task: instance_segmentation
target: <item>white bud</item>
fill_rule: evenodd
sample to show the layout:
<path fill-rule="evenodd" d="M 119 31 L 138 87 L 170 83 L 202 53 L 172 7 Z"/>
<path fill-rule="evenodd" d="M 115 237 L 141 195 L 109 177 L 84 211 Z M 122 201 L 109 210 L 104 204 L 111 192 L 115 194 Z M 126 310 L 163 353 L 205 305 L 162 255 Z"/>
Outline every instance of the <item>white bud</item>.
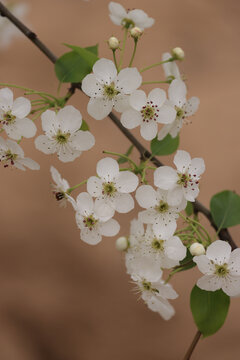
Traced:
<path fill-rule="evenodd" d="M 113 36 L 109 38 L 108 43 L 110 49 L 115 50 L 119 48 L 119 40 L 115 37 Z"/>
<path fill-rule="evenodd" d="M 194 256 L 204 255 L 205 254 L 205 250 L 204 246 L 200 243 L 196 243 L 198 242 L 194 243 L 190 246 L 190 250 L 189 248 L 191 254 Z"/>
<path fill-rule="evenodd" d="M 130 30 L 130 34 L 133 38 L 137 40 L 138 38 L 139 40 L 139 37 L 143 34 L 143 30 L 139 29 L 141 28 L 135 27 Z"/>
<path fill-rule="evenodd" d="M 116 241 L 116 249 L 119 251 L 125 251 L 128 247 L 129 243 L 128 245 L 128 241 L 126 237 L 122 236 L 123 237 L 119 237 Z"/>
<path fill-rule="evenodd" d="M 184 51 L 181 49 L 183 48 L 177 47 L 171 50 L 171 52 L 173 57 L 177 60 L 183 60 L 185 55 Z"/>

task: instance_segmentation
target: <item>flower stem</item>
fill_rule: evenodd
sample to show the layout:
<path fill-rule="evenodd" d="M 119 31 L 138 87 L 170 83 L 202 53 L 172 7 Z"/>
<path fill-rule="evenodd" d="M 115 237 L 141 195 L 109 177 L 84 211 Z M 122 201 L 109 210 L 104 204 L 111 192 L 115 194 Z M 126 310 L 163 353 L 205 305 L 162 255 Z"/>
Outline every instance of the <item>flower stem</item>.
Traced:
<path fill-rule="evenodd" d="M 127 156 L 127 155 L 114 152 L 107 151 L 103 151 L 104 154 L 107 154 L 117 156 L 124 158 L 128 161 L 133 164 L 136 169 L 137 167 L 136 163 Z"/>
<path fill-rule="evenodd" d="M 194 338 L 187 351 L 183 359 L 184 360 L 190 360 L 192 354 L 201 336 L 201 332 L 198 330 L 194 337 Z"/>
<path fill-rule="evenodd" d="M 114 49 L 112 50 L 114 63 L 116 67 L 118 73 L 119 71 L 118 66 L 116 58 L 116 49 Z"/>
<path fill-rule="evenodd" d="M 20 86 L 12 84 L 2 83 L 0 83 L 0 86 L 4 86 L 8 87 L 21 89 L 27 92 L 26 95 L 36 94 L 37 95 L 41 95 L 39 96 L 43 95 L 47 96 L 55 100 L 57 100 L 55 99 L 57 98 L 52 95 L 48 93 L 44 92 L 35 91 L 35 90 Z"/>
<path fill-rule="evenodd" d="M 170 80 L 166 80 L 164 81 L 150 81 L 142 82 L 142 85 L 153 84 L 157 84 L 164 83 L 168 84 L 172 82 Z"/>
<path fill-rule="evenodd" d="M 191 223 L 192 225 L 192 223 L 197 225 L 198 226 L 203 230 L 207 237 L 207 240 L 210 244 L 211 242 L 211 238 L 208 232 L 202 224 L 195 220 L 189 217 L 186 218 L 182 213 L 179 213 L 180 217 L 181 217 L 188 223 L 192 226 Z M 197 230 L 195 226 L 194 229 L 196 229 Z"/>
<path fill-rule="evenodd" d="M 127 37 L 128 31 L 129 30 L 125 28 L 124 35 L 122 50 L 121 52 L 119 66 L 119 70 L 120 72 L 121 68 L 123 60 L 125 50 Z"/>
<path fill-rule="evenodd" d="M 171 58 L 167 59 L 168 60 L 161 61 L 157 63 L 151 65 L 140 70 L 140 74 L 141 73 L 154 67 L 161 65 L 165 63 L 171 62 L 175 60 L 172 56 Z"/>
<path fill-rule="evenodd" d="M 85 180 L 78 184 L 68 189 L 67 192 L 69 194 L 74 190 L 82 185 L 86 184 L 88 180 L 87 178 L 86 180 Z"/>
<path fill-rule="evenodd" d="M 134 39 L 134 47 L 131 59 L 129 65 L 129 67 L 131 67 L 135 56 L 137 47 L 138 39 Z"/>

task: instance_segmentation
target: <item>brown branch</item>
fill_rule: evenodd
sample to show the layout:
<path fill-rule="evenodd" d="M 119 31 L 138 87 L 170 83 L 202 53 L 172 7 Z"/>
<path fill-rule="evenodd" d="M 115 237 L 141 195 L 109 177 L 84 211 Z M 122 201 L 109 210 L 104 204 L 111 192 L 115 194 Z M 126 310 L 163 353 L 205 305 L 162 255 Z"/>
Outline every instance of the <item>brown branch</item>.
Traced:
<path fill-rule="evenodd" d="M 201 332 L 198 330 L 194 337 L 194 338 L 183 359 L 184 360 L 190 360 L 192 354 L 201 336 Z"/>
<path fill-rule="evenodd" d="M 20 31 L 38 47 L 40 51 L 44 53 L 49 59 L 53 63 L 57 62 L 57 57 L 39 40 L 36 34 L 32 32 L 29 28 L 18 19 L 0 2 L 0 14 L 8 18 Z M 111 112 L 108 116 L 119 129 L 129 140 L 136 148 L 139 152 L 142 159 L 149 159 L 157 168 L 164 165 L 146 149 L 135 137 L 130 131 L 123 126 L 118 118 L 115 114 Z M 212 227 L 216 230 L 218 230 L 217 226 L 214 222 L 210 212 L 205 206 L 198 201 L 193 202 L 194 212 L 203 214 L 209 221 Z M 227 229 L 222 229 L 219 233 L 219 238 L 222 240 L 228 241 L 233 249 L 238 248 Z M 72 83 L 69 89 L 69 94 L 68 98 L 74 94 L 76 89 L 78 89 L 82 91 L 81 87 L 81 83 Z"/>

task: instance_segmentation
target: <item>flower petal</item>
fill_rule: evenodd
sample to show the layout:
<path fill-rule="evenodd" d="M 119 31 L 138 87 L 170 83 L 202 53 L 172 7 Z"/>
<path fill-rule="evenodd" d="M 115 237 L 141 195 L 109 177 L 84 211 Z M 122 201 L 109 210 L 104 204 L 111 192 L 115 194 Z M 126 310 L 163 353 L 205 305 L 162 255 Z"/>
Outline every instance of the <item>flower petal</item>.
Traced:
<path fill-rule="evenodd" d="M 214 275 L 204 275 L 204 276 L 200 278 L 197 282 L 197 285 L 200 289 L 208 291 L 215 291 L 221 288 L 222 286 L 222 282 L 220 278 L 218 276 Z"/>
<path fill-rule="evenodd" d="M 144 208 L 147 209 L 156 205 L 157 201 L 156 192 L 151 185 L 143 185 L 139 187 L 136 192 L 136 199 L 139 205 Z"/>
<path fill-rule="evenodd" d="M 115 66 L 114 63 L 110 60 L 103 58 L 102 58 L 96 62 L 93 67 L 93 72 L 96 77 L 97 80 L 101 82 L 101 83 L 110 84 L 114 81 L 117 75 L 117 71 Z"/>
<path fill-rule="evenodd" d="M 109 10 L 110 11 L 112 15 L 119 17 L 122 17 L 123 18 L 127 16 L 127 13 L 123 6 L 121 4 L 114 2 L 110 2 L 108 6 Z"/>
<path fill-rule="evenodd" d="M 191 184 L 193 185 L 188 185 L 187 188 L 183 187 L 183 192 L 186 199 L 191 202 L 194 202 L 199 193 L 199 189 L 197 184 Z"/>
<path fill-rule="evenodd" d="M 154 185 L 164 190 L 168 190 L 173 188 L 177 184 L 178 178 L 177 171 L 172 168 L 168 166 L 161 166 L 154 171 Z"/>
<path fill-rule="evenodd" d="M 172 206 L 176 206 L 180 204 L 181 204 L 184 195 L 182 187 L 177 185 L 178 186 L 176 186 L 168 191 L 167 198 L 167 203 Z"/>
<path fill-rule="evenodd" d="M 121 121 L 122 125 L 128 129 L 132 129 L 140 125 L 142 121 L 142 117 L 140 113 L 137 111 L 133 109 L 129 109 L 129 110 L 124 111 L 122 115 L 121 116 Z"/>
<path fill-rule="evenodd" d="M 57 116 L 57 118 L 59 121 L 61 125 L 61 130 L 64 132 L 69 132 L 71 133 L 76 131 L 80 129 L 82 122 L 82 116 L 79 110 L 78 110 L 74 107 L 70 105 L 68 105 L 58 111 Z"/>
<path fill-rule="evenodd" d="M 230 273 L 231 275 L 240 276 L 240 248 L 234 249 L 230 256 L 229 263 L 229 267 Z M 240 293 L 240 288 L 239 291 Z"/>
<path fill-rule="evenodd" d="M 209 259 L 214 261 L 215 263 L 220 264 L 228 263 L 229 261 L 230 256 L 231 252 L 231 246 L 225 241 L 220 240 L 216 240 L 207 248 L 206 255 Z"/>
<path fill-rule="evenodd" d="M 8 111 L 12 109 L 13 101 L 13 92 L 8 88 L 2 88 L 4 89 L 0 89 L 0 108 L 7 112 Z"/>
<path fill-rule="evenodd" d="M 140 132 L 142 137 L 147 140 L 149 141 L 155 138 L 157 134 L 158 130 L 158 126 L 156 122 L 152 121 L 148 122 L 143 122 L 140 127 Z"/>
<path fill-rule="evenodd" d="M 90 195 L 94 197 L 98 197 L 102 195 L 102 180 L 95 176 L 92 176 L 88 179 L 87 184 L 87 190 Z"/>
<path fill-rule="evenodd" d="M 111 219 L 106 222 L 101 224 L 100 225 L 99 227 L 101 235 L 105 236 L 110 237 L 117 235 L 120 229 L 120 226 L 118 222 L 114 219 Z"/>
<path fill-rule="evenodd" d="M 124 95 L 120 93 L 114 99 L 114 108 L 116 111 L 121 113 L 130 108 L 129 101 L 129 95 Z"/>
<path fill-rule="evenodd" d="M 225 280 L 222 285 L 222 289 L 227 295 L 232 296 L 240 296 L 240 276 L 228 276 Z"/>
<path fill-rule="evenodd" d="M 158 140 L 160 141 L 164 139 L 166 137 L 170 130 L 172 126 L 172 124 L 166 124 L 168 125 L 164 125 L 160 130 L 158 134 Z"/>
<path fill-rule="evenodd" d="M 158 105 L 156 106 L 161 107 L 164 103 L 166 99 L 166 93 L 163 89 L 157 88 L 156 88 L 151 91 L 150 92 L 148 96 L 148 101 L 152 101 L 154 105 Z"/>
<path fill-rule="evenodd" d="M 37 131 L 36 125 L 35 125 L 33 121 L 27 118 L 20 119 L 20 117 L 15 123 L 18 133 L 22 136 L 26 138 L 29 138 L 34 137 Z"/>
<path fill-rule="evenodd" d="M 12 114 L 18 118 L 22 119 L 24 118 L 30 113 L 31 109 L 31 104 L 30 100 L 27 99 L 23 97 L 19 97 L 15 100 L 14 100 L 12 108 Z"/>
<path fill-rule="evenodd" d="M 87 110 L 90 116 L 91 115 L 94 119 L 99 120 L 101 120 L 105 118 L 111 111 L 113 106 L 113 102 L 110 100 L 109 100 L 102 98 L 96 98 L 98 99 L 91 98 L 89 102 L 88 103 Z"/>
<path fill-rule="evenodd" d="M 80 232 L 80 236 L 81 240 L 85 242 L 90 245 L 97 245 L 102 239 L 102 237 L 100 233 L 99 233 L 97 229 L 89 230 L 91 229 L 85 228 L 87 229 L 82 229 Z"/>
<path fill-rule="evenodd" d="M 195 97 L 193 97 L 189 99 L 184 107 L 184 111 L 186 112 L 186 116 L 190 116 L 194 114 L 198 109 L 200 101 L 199 98 Z"/>
<path fill-rule="evenodd" d="M 112 218 L 114 215 L 115 210 L 108 201 L 106 203 L 105 199 L 103 199 L 97 198 L 95 201 L 94 208 L 94 212 L 101 222 L 105 222 Z"/>
<path fill-rule="evenodd" d="M 142 81 L 142 77 L 138 71 L 137 68 L 126 68 L 122 70 L 121 70 L 117 78 L 117 84 L 116 88 L 118 88 L 122 93 L 126 94 L 130 94 L 134 91 L 141 85 Z"/>
<path fill-rule="evenodd" d="M 168 124 L 173 123 L 176 117 L 176 110 L 171 106 L 167 105 L 163 105 L 159 110 L 157 114 L 158 114 L 158 118 L 157 119 L 158 123 Z"/>
<path fill-rule="evenodd" d="M 166 241 L 166 245 L 165 250 L 167 256 L 171 259 L 175 260 L 179 260 L 179 261 L 184 259 L 186 255 L 187 249 L 183 244 L 179 237 L 175 236 L 172 237 Z"/>
<path fill-rule="evenodd" d="M 69 144 L 65 144 L 58 146 L 57 155 L 60 161 L 65 162 L 69 162 L 73 161 L 78 157 L 81 155 L 81 151 L 73 149 Z"/>
<path fill-rule="evenodd" d="M 102 84 L 99 84 L 99 83 L 95 75 L 93 74 L 88 74 L 87 77 L 86 75 L 82 81 L 82 91 L 86 94 L 91 97 L 101 97 L 103 92 Z"/>
<path fill-rule="evenodd" d="M 174 164 L 176 165 L 177 169 L 180 173 L 185 173 L 191 163 L 191 158 L 189 153 L 185 151 L 181 150 L 178 150 L 174 158 Z"/>
<path fill-rule="evenodd" d="M 171 83 L 168 90 L 169 99 L 174 103 L 174 105 L 182 107 L 181 106 L 186 103 L 186 97 L 187 89 L 185 84 L 182 80 L 176 79 L 171 82 Z"/>
<path fill-rule="evenodd" d="M 116 211 L 120 213 L 127 213 L 134 209 L 134 201 L 131 195 L 127 193 L 119 193 L 116 199 L 115 208 Z"/>
<path fill-rule="evenodd" d="M 205 170 L 205 163 L 203 159 L 201 158 L 193 158 L 189 167 L 189 174 L 191 174 L 195 178 L 200 176 Z"/>
<path fill-rule="evenodd" d="M 23 159 L 19 159 L 18 162 L 19 162 L 23 165 L 27 167 L 32 170 L 38 170 L 40 169 L 40 165 L 36 162 L 33 160 L 29 158 L 21 158 Z"/>
<path fill-rule="evenodd" d="M 83 192 L 79 194 L 76 199 L 77 207 L 77 211 L 83 216 L 87 216 L 92 214 L 93 213 L 94 203 L 92 198 L 87 192 Z"/>
<path fill-rule="evenodd" d="M 40 150 L 41 151 L 46 154 L 54 154 L 52 153 L 56 152 L 56 148 L 55 141 L 50 139 L 45 135 L 41 135 L 37 137 L 34 142 L 35 144 L 36 149 Z"/>
<path fill-rule="evenodd" d="M 106 181 L 111 181 L 116 177 L 119 175 L 119 166 L 116 160 L 113 159 L 109 157 L 106 157 L 98 161 L 96 170 L 99 177 L 105 180 Z"/>
<path fill-rule="evenodd" d="M 124 172 L 120 172 L 118 177 L 116 180 L 116 187 L 120 193 L 129 193 L 135 191 L 139 183 L 139 180 L 137 176 L 133 173 L 129 171 L 122 171 Z"/>
<path fill-rule="evenodd" d="M 69 142 L 74 149 L 81 151 L 85 151 L 90 149 L 94 146 L 95 142 L 95 138 L 94 137 L 89 131 L 85 131 L 79 130 L 73 134 L 69 140 Z"/>
<path fill-rule="evenodd" d="M 194 255 L 193 260 L 197 265 L 199 270 L 204 274 L 211 275 L 213 274 L 215 270 L 215 266 L 214 265 L 209 259 L 206 255 L 198 255 L 200 256 L 195 256 Z"/>
<path fill-rule="evenodd" d="M 139 111 L 143 108 L 142 107 L 146 105 L 147 101 L 147 97 L 144 91 L 142 90 L 136 90 L 131 94 L 129 102 L 130 104 L 135 110 Z"/>

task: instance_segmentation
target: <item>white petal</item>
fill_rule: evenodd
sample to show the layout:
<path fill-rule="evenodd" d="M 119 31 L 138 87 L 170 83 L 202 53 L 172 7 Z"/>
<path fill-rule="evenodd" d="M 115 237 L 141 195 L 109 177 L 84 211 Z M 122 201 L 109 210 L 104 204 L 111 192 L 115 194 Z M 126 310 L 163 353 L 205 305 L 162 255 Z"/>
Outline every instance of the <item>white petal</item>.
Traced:
<path fill-rule="evenodd" d="M 200 176 L 205 170 L 205 163 L 203 159 L 201 158 L 193 158 L 189 167 L 189 175 L 190 173 L 193 177 L 193 179 Z"/>
<path fill-rule="evenodd" d="M 229 277 L 225 278 L 225 282 L 223 282 L 222 287 L 222 289 L 227 295 L 232 296 L 240 296 L 240 277 L 238 276 L 227 276 Z"/>
<path fill-rule="evenodd" d="M 154 105 L 158 105 L 156 106 L 161 107 L 165 101 L 166 99 L 166 92 L 163 90 L 159 88 L 156 88 L 151 91 L 150 92 L 148 96 L 148 101 L 152 101 Z"/>
<path fill-rule="evenodd" d="M 186 255 L 187 249 L 183 244 L 179 237 L 175 236 L 172 237 L 166 241 L 166 246 L 165 251 L 167 256 L 171 259 L 175 260 L 179 260 L 179 261 L 184 259 Z"/>
<path fill-rule="evenodd" d="M 65 162 L 69 162 L 73 161 L 78 157 L 81 155 L 81 151 L 73 149 L 69 144 L 65 144 L 58 146 L 57 154 L 60 161 Z"/>
<path fill-rule="evenodd" d="M 69 142 L 73 148 L 78 150 L 81 151 L 85 151 L 90 149 L 94 146 L 95 142 L 95 138 L 94 137 L 89 131 L 85 131 L 79 130 L 73 134 L 69 140 Z"/>
<path fill-rule="evenodd" d="M 95 75 L 93 74 L 88 74 L 87 77 L 86 75 L 82 81 L 82 91 L 86 94 L 91 97 L 101 97 L 103 91 L 101 83 L 100 85 Z"/>
<path fill-rule="evenodd" d="M 176 184 L 178 180 L 178 176 L 176 170 L 168 166 L 161 166 L 154 171 L 154 185 L 164 190 L 172 189 Z"/>
<path fill-rule="evenodd" d="M 157 120 L 159 123 L 168 124 L 172 123 L 175 120 L 176 116 L 176 110 L 171 106 L 167 105 L 163 105 L 159 110 L 157 114 L 158 114 L 158 118 Z"/>
<path fill-rule="evenodd" d="M 212 275 L 214 273 L 215 269 L 215 268 L 214 264 L 211 263 L 209 259 L 206 255 L 198 255 L 200 256 L 195 256 L 193 257 L 193 261 L 197 264 L 198 268 L 203 274 Z"/>
<path fill-rule="evenodd" d="M 177 185 L 178 186 L 176 186 L 168 191 L 167 199 L 167 203 L 172 206 L 176 206 L 180 204 L 181 204 L 184 195 L 182 187 Z"/>
<path fill-rule="evenodd" d="M 178 79 L 176 79 L 171 82 L 171 83 L 168 90 L 169 99 L 175 104 L 173 105 L 179 106 L 181 107 L 186 101 L 186 95 L 187 91 L 186 86 L 184 82 Z"/>
<path fill-rule="evenodd" d="M 181 150 L 178 150 L 174 158 L 174 164 L 176 165 L 177 169 L 180 173 L 185 173 L 185 172 L 188 168 L 191 163 L 191 158 L 189 153 L 185 151 Z"/>
<path fill-rule="evenodd" d="M 130 108 L 129 101 L 129 95 L 118 94 L 114 99 L 114 108 L 116 111 L 121 113 Z"/>
<path fill-rule="evenodd" d="M 172 126 L 172 124 L 168 125 L 170 124 L 166 125 L 164 125 L 161 129 L 158 134 L 158 140 L 160 141 L 164 139 L 166 137 L 170 130 Z"/>
<path fill-rule="evenodd" d="M 77 109 L 70 105 L 68 105 L 61 109 L 60 109 L 58 113 L 57 112 L 57 117 L 61 125 L 61 130 L 64 132 L 69 132 L 71 133 L 76 131 L 80 129 L 82 122 L 82 117 L 81 113 Z"/>
<path fill-rule="evenodd" d="M 147 209 L 156 205 L 157 201 L 156 192 L 151 185 L 143 185 L 139 187 L 136 192 L 136 199 L 139 205 L 144 208 Z"/>
<path fill-rule="evenodd" d="M 144 24 L 144 28 L 148 28 L 152 26 L 155 22 L 156 21 L 152 18 L 148 17 L 145 21 Z"/>
<path fill-rule="evenodd" d="M 76 200 L 77 204 L 77 208 L 79 213 L 83 216 L 87 216 L 92 214 L 93 213 L 94 203 L 92 198 L 87 192 L 83 192 L 78 195 Z"/>
<path fill-rule="evenodd" d="M 147 101 L 147 97 L 144 91 L 142 90 L 136 90 L 131 94 L 129 102 L 130 104 L 135 110 L 139 111 L 143 108 L 142 107 L 146 105 Z"/>
<path fill-rule="evenodd" d="M 222 282 L 220 278 L 218 276 L 214 275 L 204 275 L 204 276 L 200 278 L 197 282 L 197 285 L 200 289 L 208 291 L 215 291 L 221 288 L 222 286 Z"/>
<path fill-rule="evenodd" d="M 45 153 L 46 154 L 52 154 L 57 151 L 56 150 L 55 141 L 50 139 L 46 136 L 45 135 L 41 135 L 37 137 L 34 142 L 35 142 L 35 147 L 39 150 Z"/>
<path fill-rule="evenodd" d="M 110 202 L 109 201 L 105 201 L 105 199 L 101 199 L 97 198 L 95 201 L 94 210 L 95 213 L 101 222 L 105 222 L 112 218 L 114 215 L 115 209 L 112 207 Z"/>
<path fill-rule="evenodd" d="M 26 138 L 30 138 L 36 135 L 37 130 L 36 126 L 33 121 L 27 118 L 22 118 L 24 119 L 17 119 L 15 123 L 17 129 L 19 134 L 22 136 Z"/>
<path fill-rule="evenodd" d="M 152 121 L 148 122 L 145 122 L 141 124 L 140 130 L 141 136 L 145 139 L 149 141 L 155 138 L 157 134 L 158 130 L 158 126 L 156 122 Z"/>
<path fill-rule="evenodd" d="M 149 308 L 150 309 L 155 312 L 157 312 L 161 315 L 164 320 L 168 320 L 174 316 L 175 312 L 174 308 L 172 306 L 167 300 L 156 296 L 151 296 L 153 297 L 149 298 L 147 302 L 146 302 Z"/>
<path fill-rule="evenodd" d="M 220 240 L 216 240 L 207 248 L 206 255 L 209 259 L 214 261 L 215 263 L 220 264 L 228 263 L 230 257 L 231 251 L 231 246 L 225 241 Z"/>
<path fill-rule="evenodd" d="M 164 284 L 164 282 L 160 282 L 155 284 L 154 283 L 154 287 L 158 289 L 159 291 L 159 296 L 169 299 L 175 299 L 179 296 L 178 295 L 175 290 L 174 290 L 170 284 Z"/>
<path fill-rule="evenodd" d="M 142 222 L 138 219 L 134 219 L 131 221 L 130 228 L 130 233 L 131 235 L 142 236 L 144 233 L 144 227 Z"/>
<path fill-rule="evenodd" d="M 103 58 L 102 58 L 95 63 L 93 67 L 93 72 L 97 79 L 99 81 L 103 83 L 111 84 L 115 79 L 117 75 L 117 71 L 115 66 L 113 62 L 110 60 Z"/>
<path fill-rule="evenodd" d="M 31 102 L 27 99 L 23 97 L 18 97 L 13 103 L 12 110 L 12 114 L 17 117 L 21 119 L 24 118 L 30 113 L 31 109 Z"/>
<path fill-rule="evenodd" d="M 7 139 L 6 141 L 6 145 L 9 150 L 14 154 L 16 154 L 20 156 L 20 157 L 24 157 L 24 153 L 22 149 L 19 144 L 18 144 L 15 142 L 11 140 Z"/>
<path fill-rule="evenodd" d="M 116 181 L 116 186 L 119 192 L 124 193 L 129 193 L 135 191 L 138 185 L 139 181 L 138 176 L 133 173 L 129 171 L 123 171 L 122 173 L 121 171 Z"/>
<path fill-rule="evenodd" d="M 177 79 L 181 79 L 181 76 L 177 65 L 175 61 L 171 61 L 173 62 L 167 62 L 169 63 L 162 64 L 163 68 L 166 78 L 170 77 L 174 76 L 173 77 Z M 172 57 L 170 53 L 164 53 L 162 57 L 162 60 L 165 61 Z"/>
<path fill-rule="evenodd" d="M 120 213 L 127 213 L 131 211 L 134 207 L 134 201 L 131 195 L 129 194 L 121 194 L 119 193 L 116 199 L 115 210 Z"/>
<path fill-rule="evenodd" d="M 139 278 L 147 280 L 147 281 L 156 282 L 161 278 L 162 272 L 162 271 L 159 266 L 156 262 L 152 261 L 152 258 L 149 256 L 140 256 L 135 258 L 132 262 L 132 266 L 133 272 L 132 277 L 135 281 Z"/>
<path fill-rule="evenodd" d="M 95 176 L 92 176 L 88 179 L 87 184 L 87 190 L 91 196 L 96 197 L 98 197 L 102 195 L 102 180 Z"/>
<path fill-rule="evenodd" d="M 13 123 L 3 125 L 3 128 L 7 134 L 9 138 L 16 140 L 17 140 L 21 139 L 21 135 L 17 126 L 16 121 Z"/>
<path fill-rule="evenodd" d="M 190 116 L 194 114 L 198 109 L 200 101 L 199 98 L 195 97 L 193 97 L 189 99 L 184 107 L 184 111 L 186 112 L 186 116 Z"/>
<path fill-rule="evenodd" d="M 165 216 L 164 219 L 162 215 L 161 219 L 159 216 L 158 222 L 154 223 L 153 226 L 153 231 L 156 236 L 160 238 L 167 238 L 173 235 L 176 230 L 177 226 L 176 220 L 172 217 Z"/>
<path fill-rule="evenodd" d="M 59 128 L 59 124 L 55 111 L 50 110 L 46 110 L 41 116 L 42 124 L 43 131 L 47 133 L 46 134 L 50 136 L 54 136 L 57 132 Z"/>
<path fill-rule="evenodd" d="M 182 189 L 185 197 L 188 201 L 193 202 L 194 202 L 199 193 L 199 189 L 197 184 L 193 184 L 191 185 L 189 184 L 186 189 L 184 186 Z"/>
<path fill-rule="evenodd" d="M 118 16 L 123 18 L 127 16 L 127 12 L 126 11 L 121 4 L 114 2 L 110 2 L 108 6 L 109 10 L 113 15 Z"/>
<path fill-rule="evenodd" d="M 117 235 L 120 229 L 120 226 L 118 222 L 114 219 L 111 219 L 106 222 L 101 224 L 99 228 L 100 229 L 100 233 L 104 236 L 111 237 Z"/>
<path fill-rule="evenodd" d="M 138 216 L 140 221 L 144 223 L 145 224 L 154 224 L 157 220 L 155 219 L 158 219 L 158 216 L 155 210 L 151 209 L 147 209 L 149 210 L 146 210 L 139 212 Z"/>
<path fill-rule="evenodd" d="M 112 21 L 115 25 L 120 25 L 118 26 L 122 25 L 122 17 L 118 16 L 116 16 L 109 14 L 109 16 Z"/>
<path fill-rule="evenodd" d="M 2 88 L 4 89 L 0 89 L 0 109 L 1 107 L 4 111 L 8 111 L 12 109 L 13 101 L 13 92 L 8 88 Z"/>
<path fill-rule="evenodd" d="M 237 248 L 231 253 L 229 261 L 229 267 L 230 273 L 231 275 L 240 276 L 240 248 Z"/>
<path fill-rule="evenodd" d="M 133 109 L 129 109 L 129 110 L 124 111 L 122 115 L 121 116 L 121 121 L 122 125 L 128 129 L 132 129 L 136 127 L 141 124 L 142 120 L 142 118 L 141 114 L 137 111 Z"/>
<path fill-rule="evenodd" d="M 98 231 L 98 230 L 93 229 L 93 230 L 86 228 L 81 230 L 80 235 L 81 240 L 85 242 L 90 245 L 95 245 L 99 243 L 102 239 L 102 237 Z"/>
<path fill-rule="evenodd" d="M 137 68 L 126 68 L 122 70 L 121 70 L 117 78 L 117 87 L 119 90 L 120 91 L 125 94 L 130 94 L 134 91 L 141 85 L 142 81 L 142 77 L 138 71 Z"/>
<path fill-rule="evenodd" d="M 119 175 L 119 166 L 116 160 L 113 159 L 109 157 L 104 158 L 97 162 L 97 168 L 96 168 L 98 176 L 106 181 L 111 181 L 116 177 Z"/>
<path fill-rule="evenodd" d="M 40 169 L 40 165 L 36 162 L 33 160 L 29 158 L 21 158 L 23 159 L 19 159 L 18 162 L 19 162 L 23 165 L 27 167 L 32 170 L 38 170 Z"/>
<path fill-rule="evenodd" d="M 87 109 L 88 113 L 95 119 L 97 120 L 101 120 L 105 118 L 111 111 L 113 106 L 113 102 L 110 100 L 105 99 L 101 98 L 96 98 L 98 99 L 91 98 L 88 104 Z"/>
<path fill-rule="evenodd" d="M 183 120 L 181 119 L 176 119 L 171 125 L 171 127 L 169 131 L 169 134 L 173 137 L 171 138 L 175 138 L 179 133 L 183 125 Z"/>

